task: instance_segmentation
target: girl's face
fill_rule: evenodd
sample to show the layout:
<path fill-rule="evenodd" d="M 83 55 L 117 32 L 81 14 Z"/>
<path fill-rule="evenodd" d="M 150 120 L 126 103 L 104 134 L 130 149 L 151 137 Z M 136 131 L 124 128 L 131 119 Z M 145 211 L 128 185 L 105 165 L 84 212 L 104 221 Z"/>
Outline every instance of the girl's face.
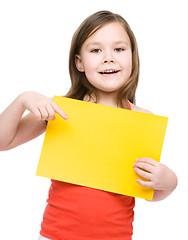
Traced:
<path fill-rule="evenodd" d="M 76 55 L 76 65 L 79 71 L 84 72 L 88 80 L 98 91 L 107 92 L 114 92 L 124 85 L 125 82 L 127 81 L 131 74 L 132 68 L 132 53 L 130 40 L 128 35 L 120 22 L 113 22 L 105 25 L 85 41 L 81 48 L 80 55 Z"/>

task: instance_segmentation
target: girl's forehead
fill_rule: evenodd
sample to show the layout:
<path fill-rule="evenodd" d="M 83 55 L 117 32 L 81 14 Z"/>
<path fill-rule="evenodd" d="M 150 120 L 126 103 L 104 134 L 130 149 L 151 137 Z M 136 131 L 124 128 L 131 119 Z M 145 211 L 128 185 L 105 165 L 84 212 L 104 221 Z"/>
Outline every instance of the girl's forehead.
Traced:
<path fill-rule="evenodd" d="M 118 22 L 112 22 L 106 24 L 100 28 L 85 41 L 86 44 L 90 42 L 107 42 L 111 41 L 118 42 L 127 42 L 127 44 L 130 44 L 130 39 L 125 29 L 125 28 L 122 23 Z"/>

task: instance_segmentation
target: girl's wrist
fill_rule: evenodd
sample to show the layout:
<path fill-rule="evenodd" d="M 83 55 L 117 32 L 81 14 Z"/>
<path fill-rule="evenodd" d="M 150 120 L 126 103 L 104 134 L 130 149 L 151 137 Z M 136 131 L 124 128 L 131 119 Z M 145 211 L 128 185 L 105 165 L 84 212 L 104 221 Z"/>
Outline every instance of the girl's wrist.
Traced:
<path fill-rule="evenodd" d="M 174 191 L 177 186 L 178 182 L 178 179 L 176 175 L 171 169 L 167 168 L 168 170 L 168 174 L 166 176 L 166 183 L 163 188 L 159 189 L 160 190 L 168 195 Z"/>
<path fill-rule="evenodd" d="M 17 105 L 20 110 L 20 111 L 24 112 L 26 110 L 24 97 L 25 97 L 26 92 L 21 93 L 18 97 L 17 97 L 15 101 L 16 101 Z"/>

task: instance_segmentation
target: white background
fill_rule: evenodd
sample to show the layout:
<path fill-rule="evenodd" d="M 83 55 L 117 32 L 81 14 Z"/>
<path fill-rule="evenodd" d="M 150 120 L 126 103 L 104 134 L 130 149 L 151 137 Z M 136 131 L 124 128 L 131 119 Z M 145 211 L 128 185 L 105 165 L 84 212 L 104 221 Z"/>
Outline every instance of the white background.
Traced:
<path fill-rule="evenodd" d="M 161 157 L 161 161 L 175 171 L 179 179 L 179 185 L 171 196 L 160 202 L 153 203 L 140 199 L 136 199 L 134 230 L 133 240 L 167 240 L 187 239 L 187 235 L 188 193 L 186 184 L 188 180 L 187 173 L 187 136 L 188 132 L 187 121 L 187 83 L 188 79 L 187 70 L 188 42 L 187 26 L 188 18 L 186 1 L 159 0 L 155 1 L 146 0 L 86 1 L 64 1 L 34 0 L 30 1 L 22 0 L 13 1 L 8 0 L 0 2 L 0 112 L 23 91 L 31 90 L 39 92 L 50 97 L 54 95 L 64 95 L 70 87 L 70 82 L 68 70 L 68 57 L 71 38 L 78 25 L 89 15 L 99 10 L 110 10 L 121 15 L 127 20 L 136 36 L 139 49 L 141 66 L 140 75 L 140 80 L 137 93 L 137 105 L 151 111 L 155 114 L 169 117 L 169 121 Z M 44 135 L 13 150 L 0 153 L 0 239 L 7 240 L 13 239 L 26 240 L 37 240 L 48 191 L 50 180 L 35 175 Z"/>

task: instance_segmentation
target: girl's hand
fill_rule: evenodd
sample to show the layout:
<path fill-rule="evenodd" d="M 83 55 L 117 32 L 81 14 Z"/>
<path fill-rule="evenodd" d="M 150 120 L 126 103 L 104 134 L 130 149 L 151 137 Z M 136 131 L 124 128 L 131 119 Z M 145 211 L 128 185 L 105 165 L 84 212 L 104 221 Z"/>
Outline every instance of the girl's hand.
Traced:
<path fill-rule="evenodd" d="M 146 179 L 146 181 L 139 179 L 136 180 L 138 184 L 142 185 L 141 186 L 154 188 L 156 190 L 173 191 L 175 187 L 174 188 L 174 183 L 175 175 L 172 170 L 163 164 L 154 160 L 150 158 L 140 158 L 135 161 L 137 162 L 133 164 L 133 165 L 135 172 L 140 176 Z"/>
<path fill-rule="evenodd" d="M 51 99 L 45 96 L 35 92 L 23 92 L 19 97 L 21 101 L 22 106 L 26 109 L 33 113 L 38 120 L 47 120 L 47 121 L 56 119 L 55 118 L 55 113 L 59 114 L 64 120 L 68 119 L 68 117 L 58 105 Z"/>

